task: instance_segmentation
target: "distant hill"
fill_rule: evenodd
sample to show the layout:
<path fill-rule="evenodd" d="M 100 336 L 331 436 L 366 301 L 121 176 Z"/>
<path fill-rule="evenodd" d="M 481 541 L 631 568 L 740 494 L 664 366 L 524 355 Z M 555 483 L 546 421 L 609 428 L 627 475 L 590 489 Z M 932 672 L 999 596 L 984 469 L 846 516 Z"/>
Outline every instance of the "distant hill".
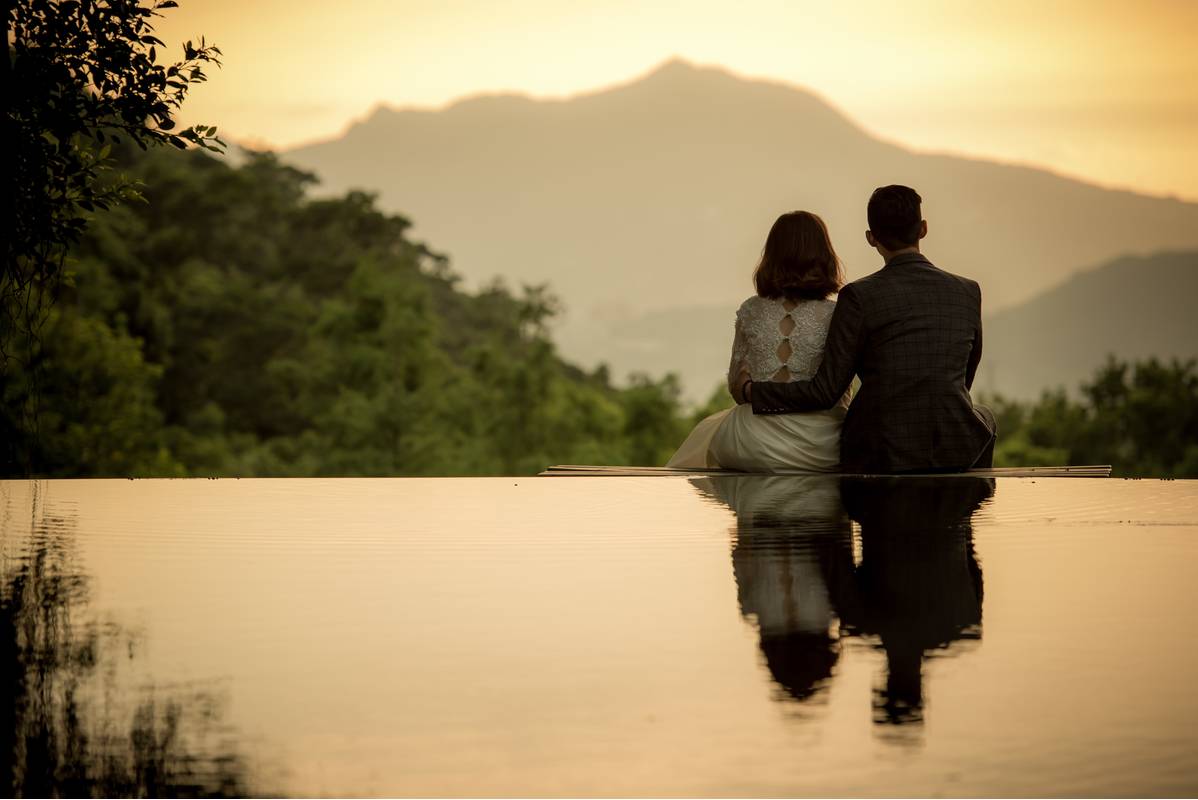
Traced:
<path fill-rule="evenodd" d="M 1109 354 L 1127 360 L 1156 357 L 1198 358 L 1198 251 L 1157 254 L 1149 257 L 1124 257 L 1074 275 L 1056 287 L 1027 302 L 986 317 L 984 321 L 984 354 L 974 391 L 997 392 L 1016 399 L 1035 399 L 1043 389 L 1063 386 L 1072 391 L 1091 376 Z M 606 342 L 615 358 L 643 363 L 652 375 L 674 370 L 683 376 L 695 396 L 703 396 L 719 384 L 727 367 L 734 315 L 732 306 L 706 306 L 651 313 L 612 327 Z M 673 333 L 684 328 L 693 332 L 684 347 L 671 345 Z"/>
<path fill-rule="evenodd" d="M 716 335 L 685 314 L 675 325 L 651 327 L 665 338 L 615 343 L 612 334 L 648 314 L 698 307 L 720 308 L 723 320 L 750 290 L 749 276 L 770 225 L 780 212 L 797 208 L 813 209 L 826 219 L 851 278 L 874 271 L 878 258 L 863 242 L 865 202 L 874 186 L 896 182 L 913 185 L 923 194 L 930 231 L 925 250 L 939 264 L 982 281 L 989 310 L 1013 307 L 1060 283 L 1082 267 L 1125 255 L 1198 248 L 1198 204 L 1104 189 L 1042 170 L 957 157 L 916 153 L 874 138 L 821 98 L 788 84 L 739 78 L 725 71 L 672 61 L 638 81 L 565 100 L 537 100 L 511 95 L 476 97 L 436 111 L 380 109 L 337 139 L 288 151 L 286 160 L 317 173 L 330 193 L 355 187 L 378 191 L 381 205 L 412 218 L 415 234 L 444 250 L 469 283 L 480 284 L 499 274 L 513 284 L 548 282 L 564 301 L 567 313 L 556 334 L 564 355 L 587 366 L 606 360 L 618 377 L 633 369 L 660 370 L 651 353 L 666 352 L 675 364 L 694 355 L 693 341 Z M 689 385 L 691 370 L 683 368 L 692 397 L 709 389 Z"/>
<path fill-rule="evenodd" d="M 1126 257 L 1075 275 L 1061 285 L 1021 305 L 992 315 L 985 321 L 984 357 L 974 389 L 999 392 L 1015 398 L 1032 399 L 1044 389 L 1062 385 L 1071 391 L 1090 378 L 1109 353 L 1126 361 L 1150 357 L 1187 359 L 1198 357 L 1198 251 L 1159 254 L 1151 257 Z"/>

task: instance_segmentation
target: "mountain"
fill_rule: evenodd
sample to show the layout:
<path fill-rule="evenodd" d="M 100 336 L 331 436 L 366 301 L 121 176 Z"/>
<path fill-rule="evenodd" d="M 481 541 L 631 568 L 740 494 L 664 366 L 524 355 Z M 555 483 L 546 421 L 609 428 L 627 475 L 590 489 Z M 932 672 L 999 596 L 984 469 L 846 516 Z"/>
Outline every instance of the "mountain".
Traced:
<path fill-rule="evenodd" d="M 567 308 L 555 334 L 564 356 L 587 365 L 606 360 L 618 376 L 635 369 L 659 371 L 652 353 L 663 352 L 674 365 L 693 357 L 695 341 L 718 335 L 685 311 L 656 338 L 617 343 L 644 316 L 700 307 L 718 309 L 725 328 L 733 310 L 751 291 L 750 276 L 766 234 L 777 214 L 800 207 L 823 215 L 851 279 L 875 270 L 878 256 L 864 244 L 865 202 L 874 187 L 889 183 L 911 184 L 922 193 L 930 231 L 924 251 L 938 264 L 982 282 L 987 311 L 1013 307 L 1060 283 L 1082 267 L 1125 255 L 1198 248 L 1198 204 L 1096 187 L 1039 169 L 908 150 L 876 139 L 818 96 L 788 84 L 740 78 L 725 71 L 673 61 L 632 83 L 563 100 L 538 100 L 512 95 L 475 97 L 440 110 L 380 109 L 336 139 L 291 150 L 284 158 L 319 175 L 330 194 L 361 187 L 378 193 L 381 206 L 412 218 L 414 235 L 437 244 L 471 285 L 498 275 L 515 284 L 548 282 Z M 691 397 L 707 393 L 707 383 L 692 385 L 692 369 L 682 369 Z"/>
<path fill-rule="evenodd" d="M 1198 290 L 1198 251 L 1165 253 L 1149 257 L 1125 257 L 1075 275 L 1057 287 L 1017 307 L 994 314 L 985 321 L 983 359 L 974 388 L 983 391 L 997 391 L 1018 399 L 1034 399 L 1043 389 L 1062 386 L 1072 390 L 1091 377 L 1109 353 L 1122 360 L 1157 358 L 1198 358 L 1198 314 L 1194 313 Z"/>

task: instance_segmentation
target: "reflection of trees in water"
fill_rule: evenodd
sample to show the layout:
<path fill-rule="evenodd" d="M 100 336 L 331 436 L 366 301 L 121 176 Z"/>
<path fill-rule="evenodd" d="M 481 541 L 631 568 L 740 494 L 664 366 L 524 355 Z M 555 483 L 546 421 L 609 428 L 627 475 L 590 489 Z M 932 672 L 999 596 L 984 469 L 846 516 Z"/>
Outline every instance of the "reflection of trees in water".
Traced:
<path fill-rule="evenodd" d="M 756 622 L 765 663 L 786 699 L 805 702 L 818 697 L 833 675 L 843 636 L 873 636 L 887 657 L 886 684 L 874 694 L 874 722 L 905 723 L 923 720 L 922 662 L 932 653 L 947 653 L 960 642 L 981 637 L 982 578 L 972 541 L 971 515 L 995 491 L 993 481 L 961 477 L 869 479 L 816 476 L 747 476 L 694 479 L 699 491 L 728 505 L 738 516 L 732 559 L 742 614 Z M 851 521 L 860 525 L 859 551 L 855 556 Z"/>
<path fill-rule="evenodd" d="M 137 637 L 117 624 L 102 624 L 87 614 L 89 580 L 74 560 L 73 522 L 40 515 L 35 496 L 33 525 L 29 536 L 13 533 L 10 519 L 2 522 L 3 561 L 0 565 L 0 769 L 0 788 L 16 796 L 245 796 L 248 792 L 245 765 L 227 740 L 229 732 L 221 724 L 223 701 L 209 686 L 131 685 L 127 674 L 136 658 Z"/>

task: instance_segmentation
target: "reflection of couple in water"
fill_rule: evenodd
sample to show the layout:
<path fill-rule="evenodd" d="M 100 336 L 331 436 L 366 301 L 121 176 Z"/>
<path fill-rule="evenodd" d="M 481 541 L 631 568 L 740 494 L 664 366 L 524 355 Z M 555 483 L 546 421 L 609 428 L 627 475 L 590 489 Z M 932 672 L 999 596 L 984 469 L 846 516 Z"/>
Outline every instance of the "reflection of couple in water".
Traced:
<path fill-rule="evenodd" d="M 742 614 L 758 623 L 761 650 L 771 674 L 787 696 L 801 702 L 821 692 L 835 671 L 842 636 L 875 636 L 887 659 L 887 681 L 874 700 L 874 720 L 881 723 L 904 723 L 923 719 L 922 661 L 929 651 L 949 650 L 959 640 L 981 638 L 982 576 L 973 548 L 971 515 L 994 492 L 994 481 L 976 478 L 841 478 L 811 474 L 807 476 L 717 477 L 692 479 L 701 492 L 728 505 L 738 517 L 732 560 Z M 855 558 L 851 522 L 860 525 L 860 548 Z"/>
<path fill-rule="evenodd" d="M 756 292 L 737 309 L 727 386 L 736 406 L 703 419 L 666 465 L 678 468 L 722 467 L 751 472 L 791 471 L 865 473 L 955 472 L 991 466 L 996 427 L 991 410 L 973 403 L 969 394 L 982 354 L 981 290 L 975 281 L 941 270 L 920 253 L 920 242 L 928 232 L 919 194 L 907 186 L 888 186 L 877 189 L 868 201 L 866 238 L 886 263 L 881 270 L 846 285 L 826 227 L 817 215 L 801 210 L 782 215 L 770 229 L 754 278 Z M 850 386 L 856 376 L 861 387 L 853 397 Z"/>

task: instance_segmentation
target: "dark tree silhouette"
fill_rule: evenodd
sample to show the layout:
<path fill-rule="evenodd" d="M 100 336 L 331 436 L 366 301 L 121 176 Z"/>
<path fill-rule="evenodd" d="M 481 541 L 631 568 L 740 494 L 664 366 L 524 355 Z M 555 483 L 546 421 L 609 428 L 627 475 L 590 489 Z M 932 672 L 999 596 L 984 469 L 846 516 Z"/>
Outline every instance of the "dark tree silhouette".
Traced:
<path fill-rule="evenodd" d="M 60 288 L 69 278 L 65 260 L 69 247 L 80 239 L 90 213 L 140 196 L 133 181 L 112 173 L 112 146 L 127 141 L 144 148 L 161 144 L 217 150 L 223 147 L 214 127 L 199 124 L 176 132 L 173 118 L 193 85 L 206 79 L 203 66 L 219 62 L 220 50 L 201 39 L 198 46 L 185 42 L 183 60 L 172 64 L 157 63 L 162 41 L 153 35 L 153 19 L 178 4 L 169 0 L 19 0 L 5 3 L 5 106 L 3 140 L 8 151 L 5 221 L 5 259 L 0 281 L 0 378 L 6 378 L 18 359 L 27 371 L 39 356 L 38 335 Z M 26 424 L 36 424 L 37 402 L 24 410 Z"/>

